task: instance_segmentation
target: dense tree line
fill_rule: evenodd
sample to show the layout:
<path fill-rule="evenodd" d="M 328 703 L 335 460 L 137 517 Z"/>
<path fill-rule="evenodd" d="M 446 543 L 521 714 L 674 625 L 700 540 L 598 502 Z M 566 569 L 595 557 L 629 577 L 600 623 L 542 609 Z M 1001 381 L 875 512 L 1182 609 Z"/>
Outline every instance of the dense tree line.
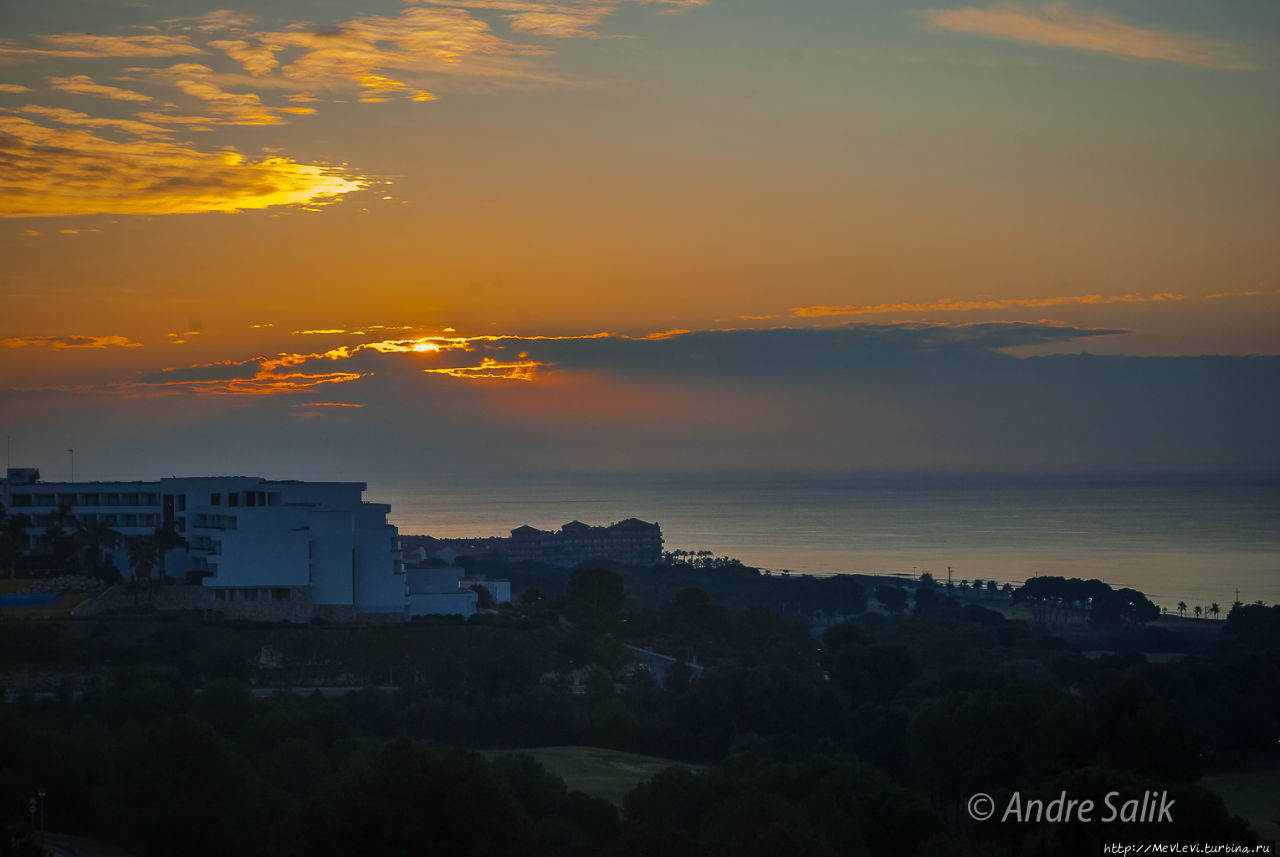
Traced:
<path fill-rule="evenodd" d="M 1141 839 L 1150 829 L 1079 825 L 979 826 L 964 815 L 964 798 L 976 791 L 1053 796 L 1063 788 L 1084 794 L 1168 788 L 1179 800 L 1175 829 L 1157 830 L 1161 838 L 1231 839 L 1248 835 L 1216 797 L 1193 784 L 1206 769 L 1245 765 L 1273 752 L 1280 725 L 1280 667 L 1272 649 L 1280 620 L 1272 607 L 1233 610 L 1213 651 L 1172 663 L 1150 663 L 1138 653 L 1089 659 L 1059 637 L 976 606 L 959 607 L 944 596 L 916 611 L 857 615 L 814 638 L 807 627 L 763 605 L 729 608 L 698 586 L 676 588 L 651 607 L 633 608 L 629 579 L 605 568 L 566 571 L 562 593 L 465 622 L 436 620 L 383 628 L 253 626 L 205 622 L 196 616 L 78 622 L 0 622 L 0 661 L 5 669 L 80 675 L 85 696 L 38 701 L 26 693 L 0 709 L 0 825 L 18 832 L 33 788 L 46 787 L 48 826 L 118 844 L 142 855 L 553 854 L 1080 854 L 1104 839 Z M 568 788 L 526 756 L 485 761 L 472 749 L 582 744 L 640 752 L 710 767 L 702 773 L 677 766 L 631 793 L 620 808 Z M 322 676 L 400 685 L 399 693 L 365 690 L 344 698 L 253 697 L 249 685 Z M 666 651 L 679 658 L 660 683 L 633 663 L 628 644 Z"/>

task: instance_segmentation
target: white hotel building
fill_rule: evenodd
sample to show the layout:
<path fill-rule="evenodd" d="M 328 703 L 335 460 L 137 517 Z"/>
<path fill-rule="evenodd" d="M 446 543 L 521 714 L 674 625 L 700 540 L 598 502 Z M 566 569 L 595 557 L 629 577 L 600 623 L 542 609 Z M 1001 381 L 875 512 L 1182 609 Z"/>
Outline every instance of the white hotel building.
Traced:
<path fill-rule="evenodd" d="M 11 468 L 0 486 L 0 500 L 10 512 L 30 516 L 28 551 L 40 551 L 44 529 L 59 506 L 67 506 L 78 521 L 101 521 L 125 536 L 152 534 L 158 526 L 170 522 L 189 545 L 169 552 L 164 560 L 167 573 L 181 581 L 189 571 L 204 575 L 201 590 L 188 586 L 198 604 L 242 618 L 287 618 L 302 622 L 314 617 L 345 619 L 364 617 L 407 618 L 408 604 L 397 529 L 386 522 L 390 505 L 363 502 L 364 483 L 269 480 L 256 477 L 177 477 L 145 482 L 42 482 L 33 468 Z M 133 576 L 123 545 L 112 552 L 112 560 L 126 580 Z"/>

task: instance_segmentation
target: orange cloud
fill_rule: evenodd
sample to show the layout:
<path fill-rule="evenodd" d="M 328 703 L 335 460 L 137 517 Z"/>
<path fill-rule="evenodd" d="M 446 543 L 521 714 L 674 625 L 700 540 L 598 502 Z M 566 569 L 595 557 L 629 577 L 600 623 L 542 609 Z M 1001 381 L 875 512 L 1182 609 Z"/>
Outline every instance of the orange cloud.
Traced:
<path fill-rule="evenodd" d="M 391 68 L 413 73 L 454 71 L 463 59 L 469 60 L 466 73 L 483 76 L 532 76 L 525 70 L 495 65 L 490 58 L 546 55 L 546 50 L 505 40 L 491 32 L 486 23 L 457 8 L 409 7 L 393 18 L 373 15 L 351 19 L 334 28 L 321 30 L 298 24 L 278 32 L 242 34 L 239 38 L 210 43 L 228 54 L 252 75 L 265 76 L 280 66 L 277 55 L 285 51 L 300 52 L 291 62 L 278 69 L 284 78 L 296 82 L 331 84 L 340 81 L 350 81 L 374 90 L 402 92 L 415 100 L 431 100 L 433 95 L 420 87 L 383 73 Z M 365 100 L 373 100 L 381 96 L 366 94 Z"/>
<path fill-rule="evenodd" d="M 0 93 L 23 93 L 30 92 L 29 87 L 15 84 L 8 84 L 0 83 Z"/>
<path fill-rule="evenodd" d="M 112 141 L 82 130 L 48 128 L 23 118 L 0 115 L 0 133 L 8 136 L 6 155 L 9 165 L 5 182 L 0 187 L 0 216 L 19 217 L 95 214 L 161 214 L 222 211 L 230 212 L 284 205 L 313 205 L 332 202 L 367 185 L 363 178 L 348 176 L 340 168 L 299 163 L 279 156 L 252 162 L 233 152 L 204 152 L 162 140 Z"/>
<path fill-rule="evenodd" d="M 170 35 L 109 36 L 85 34 L 56 34 L 36 37 L 48 48 L 18 48 L 9 43 L 0 43 L 0 57 L 27 59 L 46 57 L 63 58 L 96 58 L 161 57 L 207 54 L 184 36 Z"/>
<path fill-rule="evenodd" d="M 513 31 L 563 38 L 588 37 L 595 37 L 599 34 L 588 28 L 597 24 L 600 20 L 613 12 L 611 7 L 596 6 L 591 8 L 572 10 L 561 9 L 554 11 L 529 11 L 506 16 Z"/>
<path fill-rule="evenodd" d="M 248 361 L 220 361 L 208 364 L 200 364 L 181 369 L 169 368 L 124 382 L 118 388 L 127 394 L 138 395 L 188 392 L 200 395 L 261 396 L 304 392 L 317 387 L 350 382 L 365 376 L 362 372 L 315 372 L 289 371 L 284 361 L 256 358 Z"/>
<path fill-rule="evenodd" d="M 115 86 L 100 84 L 87 75 L 75 75 L 64 77 L 51 76 L 47 79 L 52 89 L 72 93 L 98 96 L 114 100 L 138 102 L 149 102 L 153 100 L 150 96 Z"/>
<path fill-rule="evenodd" d="M 169 139 L 169 131 L 156 125 L 134 120 L 125 120 L 94 117 L 88 114 L 63 108 L 50 108 L 37 105 L 27 105 L 17 109 L 17 112 L 39 116 L 62 125 L 116 129 L 137 137 L 152 139 Z"/>
<path fill-rule="evenodd" d="M 257 19 L 253 16 L 229 10 L 217 10 L 198 16 L 192 17 L 167 19 L 161 22 L 165 24 L 189 24 L 188 29 L 193 28 L 205 32 L 219 30 L 242 30 L 252 25 Z"/>
<path fill-rule="evenodd" d="M 550 365 L 531 360 L 520 360 L 512 362 L 500 362 L 492 358 L 484 357 L 478 366 L 429 369 L 421 370 L 429 374 L 442 374 L 457 378 L 477 380 L 511 380 L 532 381 L 538 368 Z"/>
<path fill-rule="evenodd" d="M 99 349 L 113 347 L 142 347 L 142 343 L 133 342 L 125 336 L 114 335 L 106 336 L 71 335 L 35 335 L 22 337 L 8 338 L 4 340 L 4 345 L 9 348 L 36 347 L 43 347 L 55 350 L 90 348 Z"/>
<path fill-rule="evenodd" d="M 208 104 L 210 111 L 221 117 L 227 124 L 250 125 L 275 125 L 284 123 L 278 113 L 313 112 L 304 108 L 276 108 L 264 105 L 258 95 L 251 93 L 233 93 L 222 88 L 215 80 L 215 74 L 209 66 L 193 63 L 181 63 L 165 69 L 130 69 L 131 72 L 141 72 L 174 86 L 187 95 L 202 100 Z"/>
<path fill-rule="evenodd" d="M 270 74 L 278 65 L 275 54 L 286 46 L 265 42 L 251 42 L 245 39 L 217 40 L 209 42 L 209 46 L 222 51 L 237 62 L 252 75 L 259 76 Z"/>
<path fill-rule="evenodd" d="M 1136 294 L 1113 296 L 1087 295 L 1029 299 L 1015 298 L 978 301 L 945 299 L 934 303 L 895 303 L 891 304 L 793 307 L 791 313 L 798 317 L 814 317 L 836 315 L 856 315 L 904 312 L 959 312 L 976 310 L 1039 307 L 1078 304 L 1085 305 L 1174 301 L 1185 300 L 1185 296 L 1168 293 L 1145 295 Z"/>
<path fill-rule="evenodd" d="M 925 21 L 936 29 L 986 36 L 1001 39 L 1137 59 L 1165 61 L 1206 68 L 1235 69 L 1251 67 L 1252 63 L 1230 46 L 1201 37 L 1139 27 L 1124 23 L 1102 10 L 1076 11 L 1066 2 L 1030 4 L 1006 2 L 989 8 L 938 9 L 922 12 Z"/>

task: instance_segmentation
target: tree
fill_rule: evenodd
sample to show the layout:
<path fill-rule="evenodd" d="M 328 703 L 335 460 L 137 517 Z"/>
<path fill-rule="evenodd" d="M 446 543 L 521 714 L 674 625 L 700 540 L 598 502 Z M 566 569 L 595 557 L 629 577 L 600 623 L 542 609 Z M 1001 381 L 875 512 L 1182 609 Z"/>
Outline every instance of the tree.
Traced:
<path fill-rule="evenodd" d="M 571 600 L 588 605 L 604 612 L 615 612 L 621 609 L 625 598 L 623 577 L 602 567 L 583 566 L 574 570 L 570 577 L 568 594 Z"/>
<path fill-rule="evenodd" d="M 495 602 L 488 588 L 481 584 L 473 584 L 468 588 L 477 593 L 478 597 L 477 603 L 477 607 L 481 609 L 493 608 Z"/>
<path fill-rule="evenodd" d="M 72 532 L 79 524 L 68 504 L 60 504 L 47 517 L 47 522 L 44 534 L 46 544 L 50 552 L 52 567 L 56 570 L 67 570 L 75 560 L 75 547 Z"/>
<path fill-rule="evenodd" d="M 1194 607 L 1194 613 L 1197 619 L 1202 617 L 1203 610 L 1202 606 L 1198 605 Z"/>
<path fill-rule="evenodd" d="M 1179 601 L 1176 608 L 1178 613 L 1180 617 L 1184 615 L 1187 609 L 1186 601 Z"/>
<path fill-rule="evenodd" d="M 936 583 L 934 576 L 930 572 L 926 571 L 920 574 L 919 579 L 921 586 L 930 587 L 934 586 Z"/>
<path fill-rule="evenodd" d="M 126 538 L 126 549 L 129 563 L 135 572 L 130 587 L 133 591 L 136 604 L 139 591 L 144 588 L 149 588 L 153 585 L 151 576 L 159 561 L 159 546 L 153 535 L 137 535 Z"/>
<path fill-rule="evenodd" d="M 26 530 L 31 524 L 30 518 L 22 513 L 11 513 L 0 503 L 0 564 L 10 577 L 15 576 L 18 560 L 24 556 L 28 542 Z"/>
<path fill-rule="evenodd" d="M 1209 606 L 1208 612 L 1216 619 L 1219 617 L 1220 611 L 1219 603 L 1215 602 Z"/>
<path fill-rule="evenodd" d="M 900 587 L 879 584 L 876 588 L 876 598 L 887 611 L 894 614 L 902 613 L 906 608 L 908 599 L 906 590 Z"/>
<path fill-rule="evenodd" d="M 173 522 L 168 520 L 156 529 L 153 536 L 157 549 L 159 561 L 159 578 L 162 583 L 168 581 L 167 568 L 167 555 L 170 551 L 180 548 L 188 548 L 189 544 L 185 538 L 179 534 Z"/>
<path fill-rule="evenodd" d="M 119 547 L 123 540 L 123 536 L 100 519 L 80 522 L 75 535 L 81 560 L 79 565 L 100 577 L 115 576 L 108 573 L 116 570 L 107 562 L 104 555 L 105 551 Z"/>
<path fill-rule="evenodd" d="M 936 609 L 939 603 L 939 596 L 936 588 L 921 586 L 916 588 L 914 595 L 914 612 L 919 615 L 928 613 Z"/>

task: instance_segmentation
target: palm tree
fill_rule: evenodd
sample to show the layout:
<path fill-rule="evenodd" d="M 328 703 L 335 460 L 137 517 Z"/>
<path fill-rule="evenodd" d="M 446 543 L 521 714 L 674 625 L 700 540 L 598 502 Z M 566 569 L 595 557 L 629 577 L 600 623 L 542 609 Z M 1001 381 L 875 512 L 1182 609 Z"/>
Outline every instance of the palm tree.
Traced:
<path fill-rule="evenodd" d="M 1179 615 L 1181 617 L 1184 615 L 1187 608 L 1185 601 L 1179 601 L 1176 608 Z"/>
<path fill-rule="evenodd" d="M 30 518 L 22 513 L 10 513 L 0 503 L 0 565 L 7 573 L 9 577 L 15 576 L 18 560 L 24 555 L 28 542 L 26 530 L 31 524 Z"/>
<path fill-rule="evenodd" d="M 1198 605 L 1194 607 L 1194 613 L 1197 619 L 1202 617 L 1203 610 L 1202 606 Z"/>
<path fill-rule="evenodd" d="M 143 589 L 150 589 L 153 583 L 151 575 L 160 560 L 160 551 L 159 544 L 154 535 L 137 535 L 126 538 L 126 548 L 130 565 L 134 570 L 134 576 L 129 588 L 133 591 L 135 604 L 137 603 L 139 592 Z"/>
<path fill-rule="evenodd" d="M 52 568 L 56 571 L 64 571 L 76 561 L 76 555 L 72 532 L 78 527 L 78 522 L 69 505 L 60 503 L 48 516 L 44 535 L 50 552 Z"/>
<path fill-rule="evenodd" d="M 81 567 L 87 566 L 97 577 L 108 577 L 106 565 L 110 564 L 105 559 L 104 552 L 119 547 L 123 540 L 123 536 L 100 519 L 94 519 L 87 522 L 82 522 L 77 529 L 76 537 L 81 555 Z"/>
<path fill-rule="evenodd" d="M 1217 602 L 1215 602 L 1210 605 L 1208 612 L 1216 619 L 1217 619 L 1220 613 L 1220 608 Z"/>
<path fill-rule="evenodd" d="M 157 528 L 152 537 L 158 549 L 159 563 L 159 578 L 162 583 L 168 580 L 166 565 L 167 555 L 170 551 L 179 548 L 188 548 L 189 544 L 185 538 L 178 533 L 172 521 L 168 521 Z"/>

